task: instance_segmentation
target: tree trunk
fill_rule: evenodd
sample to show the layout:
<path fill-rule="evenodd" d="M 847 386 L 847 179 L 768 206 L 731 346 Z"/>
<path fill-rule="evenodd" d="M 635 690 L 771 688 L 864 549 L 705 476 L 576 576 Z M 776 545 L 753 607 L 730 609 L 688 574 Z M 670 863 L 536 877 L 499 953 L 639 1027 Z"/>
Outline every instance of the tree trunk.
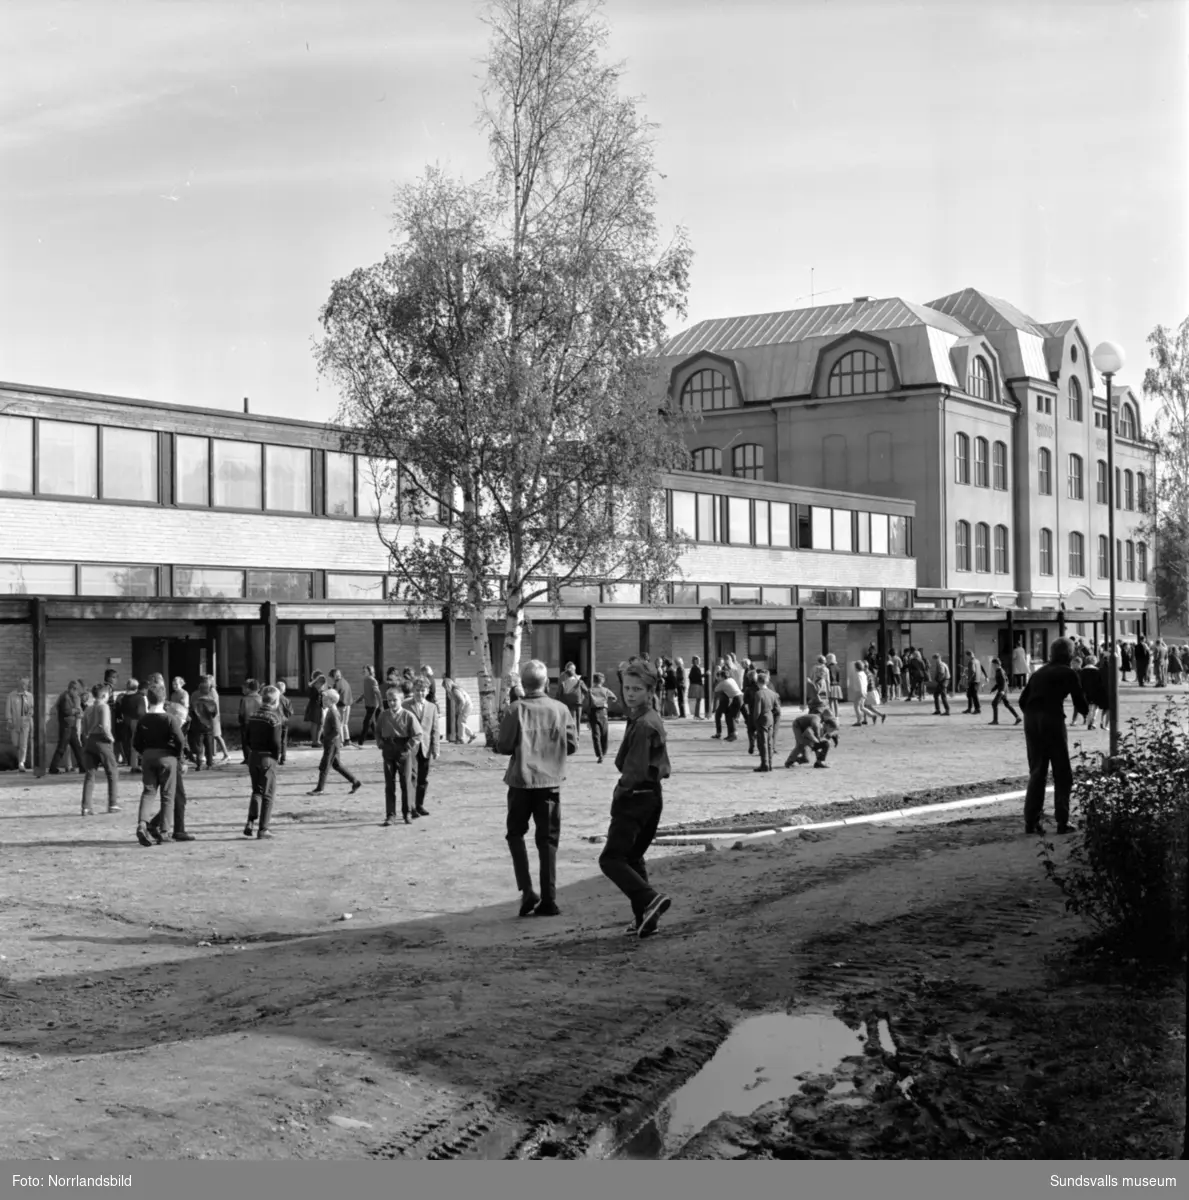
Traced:
<path fill-rule="evenodd" d="M 519 588 L 508 592 L 502 658 L 502 677 L 506 678 L 510 674 L 517 673 L 520 665 L 524 622 L 524 609 L 521 602 L 523 593 Z"/>
<path fill-rule="evenodd" d="M 499 728 L 500 688 L 493 673 L 487 625 L 487 615 L 483 606 L 471 604 L 470 609 L 470 623 L 475 655 L 479 664 L 478 677 L 480 724 L 487 746 L 494 749 Z"/>

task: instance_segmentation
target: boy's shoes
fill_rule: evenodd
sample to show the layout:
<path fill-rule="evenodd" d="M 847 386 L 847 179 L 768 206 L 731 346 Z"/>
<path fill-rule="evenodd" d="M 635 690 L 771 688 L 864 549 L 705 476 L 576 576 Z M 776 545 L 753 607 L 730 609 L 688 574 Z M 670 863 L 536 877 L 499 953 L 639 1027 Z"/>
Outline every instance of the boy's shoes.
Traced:
<path fill-rule="evenodd" d="M 655 933 L 661 916 L 672 906 L 670 898 L 660 893 L 650 903 L 641 916 L 638 932 L 638 937 L 646 937 Z"/>
<path fill-rule="evenodd" d="M 540 902 L 540 898 L 534 891 L 527 891 L 522 894 L 522 900 L 518 915 L 522 917 L 528 916 L 532 914 Z"/>
<path fill-rule="evenodd" d="M 638 936 L 640 923 L 637 919 L 627 926 L 624 931 L 624 936 L 634 937 Z"/>
<path fill-rule="evenodd" d="M 151 847 L 154 841 L 150 838 L 146 824 L 138 824 L 136 835 L 139 844 L 145 847 Z"/>
<path fill-rule="evenodd" d="M 172 840 L 175 842 L 191 842 L 196 840 L 195 835 L 184 831 L 182 832 L 174 832 Z"/>
<path fill-rule="evenodd" d="M 424 806 L 418 805 L 414 810 L 419 817 L 429 816 L 428 810 Z"/>
<path fill-rule="evenodd" d="M 407 821 L 410 817 L 413 819 L 417 819 L 422 815 L 418 810 L 414 808 L 410 813 L 405 813 Z"/>
<path fill-rule="evenodd" d="M 362 783 L 360 780 L 356 779 L 352 784 L 350 792 L 352 795 L 356 792 L 362 787 Z"/>
<path fill-rule="evenodd" d="M 1045 834 L 1045 827 L 1041 824 L 1025 825 L 1025 835 L 1035 835 L 1039 836 Z"/>
<path fill-rule="evenodd" d="M 1057 824 L 1055 831 L 1056 834 L 1061 835 L 1065 835 L 1071 832 L 1071 827 L 1067 824 Z"/>
<path fill-rule="evenodd" d="M 394 816 L 387 816 L 382 823 L 382 827 L 390 827 L 395 825 L 396 821 Z"/>
<path fill-rule="evenodd" d="M 257 840 L 271 840 L 274 836 L 272 832 L 267 830 L 261 830 L 256 834 Z"/>
<path fill-rule="evenodd" d="M 1018 725 L 1022 723 L 1022 718 L 1017 716 L 1015 720 L 1015 724 Z"/>
<path fill-rule="evenodd" d="M 731 735 L 724 739 L 725 741 L 730 742 L 737 742 L 738 740 L 737 736 Z"/>
<path fill-rule="evenodd" d="M 324 794 L 324 789 L 317 788 L 307 793 L 307 795 L 312 796 L 319 796 Z"/>
<path fill-rule="evenodd" d="M 561 911 L 556 904 L 548 904 L 541 903 L 535 909 L 532 915 L 536 917 L 548 917 L 561 915 Z"/>
<path fill-rule="evenodd" d="M 107 813 L 110 814 L 118 813 L 122 811 L 121 807 L 118 805 L 109 805 L 106 810 Z"/>
<path fill-rule="evenodd" d="M 245 824 L 243 831 L 243 837 L 253 837 L 255 834 L 254 824 L 250 821 Z"/>
<path fill-rule="evenodd" d="M 407 825 L 411 823 L 410 813 L 406 812 L 402 814 L 403 818 L 403 822 Z"/>
<path fill-rule="evenodd" d="M 827 769 L 829 765 L 825 762 L 820 760 L 813 764 L 815 769 Z"/>
<path fill-rule="evenodd" d="M 95 815 L 94 809 L 89 807 L 81 809 L 81 815 L 85 817 L 86 816 L 91 816 Z"/>

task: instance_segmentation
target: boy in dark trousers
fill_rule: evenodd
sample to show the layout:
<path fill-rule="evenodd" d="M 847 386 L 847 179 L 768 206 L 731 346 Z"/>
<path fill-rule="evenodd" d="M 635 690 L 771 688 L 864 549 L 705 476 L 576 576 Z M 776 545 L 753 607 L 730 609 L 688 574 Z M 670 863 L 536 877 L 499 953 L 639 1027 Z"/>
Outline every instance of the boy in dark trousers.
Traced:
<path fill-rule="evenodd" d="M 180 720 L 164 711 L 165 688 L 154 683 L 146 689 L 147 712 L 139 721 L 134 735 L 132 748 L 141 759 L 142 789 L 136 836 L 142 846 L 152 846 L 154 841 L 174 840 L 171 832 L 173 825 L 176 782 L 179 771 L 184 743 Z M 159 809 L 155 817 L 150 817 L 159 789 L 160 795 Z M 150 819 L 155 827 L 150 831 Z"/>
<path fill-rule="evenodd" d="M 187 801 L 184 778 L 187 767 L 184 753 L 189 718 L 188 709 L 178 702 L 171 700 L 164 705 L 165 713 L 179 722 L 183 736 L 183 756 L 179 758 L 177 771 L 174 778 L 174 802 L 172 816 L 172 841 L 177 842 L 195 841 L 194 836 L 185 829 Z M 159 843 L 164 842 L 166 831 L 162 824 L 165 813 L 160 809 L 148 824 L 149 834 Z M 153 679 L 163 688 L 163 680 Z"/>
<path fill-rule="evenodd" d="M 363 785 L 352 773 L 343 766 L 340 757 L 342 746 L 342 724 L 338 709 L 339 694 L 332 688 L 325 688 L 322 693 L 323 712 L 319 735 L 323 751 L 319 767 L 318 782 L 309 795 L 323 795 L 329 771 L 333 769 L 351 783 L 351 795 L 359 790 Z"/>
<path fill-rule="evenodd" d="M 769 686 L 769 673 L 762 669 L 756 672 L 756 686 L 751 696 L 750 725 L 760 756 L 760 764 L 754 771 L 769 772 L 773 769 L 773 761 L 775 749 L 775 734 L 781 713 L 779 697 Z"/>
<path fill-rule="evenodd" d="M 608 744 L 608 703 L 616 698 L 613 692 L 605 686 L 605 676 L 601 673 L 595 673 L 592 678 L 592 687 L 588 690 L 589 710 L 588 722 L 590 726 L 593 746 L 597 762 L 602 763 Z"/>
<path fill-rule="evenodd" d="M 278 765 L 285 765 L 287 754 L 289 735 L 289 726 L 293 712 L 292 703 L 287 696 L 287 686 L 284 680 L 278 680 L 275 686 L 278 692 L 278 709 L 281 719 L 281 751 Z"/>
<path fill-rule="evenodd" d="M 658 680 L 654 668 L 644 660 L 626 663 L 621 670 L 623 701 L 628 710 L 628 725 L 615 761 L 621 776 L 613 795 L 610 824 L 606 842 L 598 863 L 603 872 L 630 899 L 634 919 L 625 932 L 632 936 L 646 937 L 655 933 L 660 917 L 671 906 L 670 898 L 650 887 L 644 857 L 655 836 L 663 809 L 662 781 L 671 775 L 664 724 L 652 705 Z"/>
<path fill-rule="evenodd" d="M 999 724 L 998 708 L 1000 704 L 1004 705 L 1009 713 L 1015 718 L 1015 724 L 1020 724 L 1022 719 L 1007 697 L 1007 679 L 1006 674 L 998 658 L 991 659 L 993 673 L 991 702 L 992 714 L 991 724 Z"/>
<path fill-rule="evenodd" d="M 256 836 L 258 840 L 273 838 L 269 827 L 276 785 L 276 769 L 282 754 L 282 720 L 280 712 L 280 693 L 276 687 L 266 686 L 260 696 L 260 704 L 248 719 L 244 731 L 244 743 L 249 756 L 251 791 L 249 811 L 243 833 L 245 837 Z M 255 832 L 256 821 L 259 820 L 259 831 Z"/>
<path fill-rule="evenodd" d="M 420 722 L 402 703 L 412 695 L 412 687 L 407 682 L 399 688 L 391 687 L 386 694 L 387 706 L 375 723 L 375 739 L 381 751 L 384 772 L 386 813 L 383 827 L 396 825 L 396 784 L 399 779 L 401 799 L 401 812 L 404 823 L 410 824 L 410 796 L 413 790 L 413 755 L 415 745 L 419 743 L 422 733 Z"/>
<path fill-rule="evenodd" d="M 379 683 L 371 666 L 365 666 L 362 697 L 364 706 L 364 721 L 359 744 L 365 744 L 375 733 L 375 725 L 378 714 L 382 706 L 382 701 Z"/>

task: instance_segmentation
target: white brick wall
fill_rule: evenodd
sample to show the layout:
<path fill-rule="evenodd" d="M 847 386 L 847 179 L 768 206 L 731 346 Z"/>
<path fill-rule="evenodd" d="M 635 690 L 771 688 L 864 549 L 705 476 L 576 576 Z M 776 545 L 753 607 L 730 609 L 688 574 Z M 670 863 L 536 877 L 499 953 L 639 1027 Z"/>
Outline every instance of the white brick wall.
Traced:
<path fill-rule="evenodd" d="M 681 557 L 680 565 L 685 579 L 695 582 L 730 582 L 777 585 L 796 585 L 912 589 L 916 587 L 916 560 L 909 558 L 799 550 L 783 550 L 699 544 Z"/>

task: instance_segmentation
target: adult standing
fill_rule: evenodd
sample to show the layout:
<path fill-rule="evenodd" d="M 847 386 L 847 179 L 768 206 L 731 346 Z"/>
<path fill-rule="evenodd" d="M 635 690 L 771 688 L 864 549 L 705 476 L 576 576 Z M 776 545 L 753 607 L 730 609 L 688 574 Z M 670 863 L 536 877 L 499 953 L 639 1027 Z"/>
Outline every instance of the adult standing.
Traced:
<path fill-rule="evenodd" d="M 58 698 L 55 705 L 58 727 L 58 743 L 49 768 L 49 774 L 58 774 L 62 768 L 70 769 L 66 765 L 69 756 L 77 770 L 83 771 L 82 748 L 78 730 L 82 714 L 79 685 L 72 679 Z"/>
<path fill-rule="evenodd" d="M 894 648 L 888 660 L 887 700 L 903 697 L 902 684 L 903 661 Z"/>
<path fill-rule="evenodd" d="M 508 787 L 506 838 L 513 864 L 516 885 L 521 894 L 520 916 L 553 916 L 561 914 L 556 902 L 556 856 L 560 835 L 560 788 L 566 776 L 566 759 L 577 750 L 577 726 L 573 709 L 546 696 L 548 670 L 544 663 L 534 659 L 523 665 L 520 676 L 525 698 L 511 705 L 501 722 L 496 750 L 511 757 L 504 779 Z M 524 837 L 532 820 L 539 863 L 539 893 L 534 891 Z"/>
<path fill-rule="evenodd" d="M 1059 835 L 1068 832 L 1070 799 L 1073 777 L 1069 758 L 1064 703 L 1067 696 L 1071 699 L 1076 714 L 1087 715 L 1088 708 L 1078 677 L 1071 668 L 1072 646 L 1067 638 L 1058 638 L 1051 644 L 1048 663 L 1033 673 L 1020 697 L 1030 772 L 1024 807 L 1025 832 L 1031 834 L 1043 833 L 1041 822 L 1048 772 L 1051 764 L 1054 784 L 1054 811 Z"/>
<path fill-rule="evenodd" d="M 292 703 L 287 695 L 287 683 L 283 680 L 278 680 L 275 685 L 278 692 L 278 709 L 281 720 L 281 730 L 282 738 L 279 765 L 285 765 L 287 755 L 289 735 L 289 727 L 293 712 Z"/>
<path fill-rule="evenodd" d="M 423 675 L 414 682 L 412 698 L 404 704 L 415 716 L 421 728 L 421 735 L 415 746 L 414 764 L 416 773 L 414 817 L 424 817 L 429 815 L 425 805 L 431 761 L 438 757 L 439 747 L 438 713 L 436 704 L 428 700 L 429 680 Z"/>
<path fill-rule="evenodd" d="M 106 685 L 96 684 L 92 690 L 93 703 L 82 714 L 80 722 L 81 730 L 82 758 L 84 773 L 81 808 L 83 816 L 93 815 L 92 798 L 96 771 L 102 766 L 107 779 L 108 795 L 107 813 L 117 813 L 121 810 L 118 801 L 118 772 L 114 754 L 114 736 L 111 723 L 111 711 L 107 701 L 111 692 Z"/>
<path fill-rule="evenodd" d="M 359 744 L 364 745 L 374 735 L 376 719 L 381 706 L 381 696 L 379 684 L 372 666 L 368 665 L 363 668 L 364 674 L 362 697 L 365 712 L 363 726 Z"/>
<path fill-rule="evenodd" d="M 745 669 L 741 686 L 742 694 L 742 714 L 748 738 L 748 755 L 756 753 L 756 730 L 752 716 L 752 701 L 759 686 L 758 681 L 758 673 L 749 660 L 745 660 L 744 665 Z"/>
<path fill-rule="evenodd" d="M 965 654 L 965 660 L 963 668 L 963 689 L 965 693 L 968 707 L 963 714 L 981 714 L 979 691 L 982 683 L 986 678 L 986 673 L 980 661 L 974 656 L 973 651 L 967 650 Z"/>
<path fill-rule="evenodd" d="M 17 769 L 23 773 L 29 769 L 33 731 L 34 699 L 29 687 L 29 678 L 21 678 L 18 682 L 18 686 L 8 695 L 6 709 L 6 718 L 12 744 L 17 750 Z"/>
<path fill-rule="evenodd" d="M 140 771 L 139 758 L 135 743 L 136 732 L 140 721 L 148 711 L 147 685 L 142 685 L 134 678 L 128 678 L 125 691 L 119 699 L 120 723 L 124 760 L 130 771 L 134 773 Z"/>
<path fill-rule="evenodd" d="M 340 669 L 336 668 L 331 672 L 330 685 L 336 692 L 338 699 L 336 703 L 342 731 L 342 744 L 344 748 L 351 748 L 353 744 L 351 739 L 350 724 L 351 709 L 353 705 L 353 692 L 349 683 Z"/>
<path fill-rule="evenodd" d="M 1151 658 L 1151 651 L 1144 635 L 1140 633 L 1135 644 L 1134 654 L 1136 677 L 1139 686 L 1147 686 L 1148 675 Z"/>
<path fill-rule="evenodd" d="M 663 671 L 665 698 L 662 715 L 667 718 L 678 718 L 681 714 L 679 704 L 679 684 L 675 660 L 670 659 L 663 659 Z"/>
<path fill-rule="evenodd" d="M 282 754 L 282 720 L 280 712 L 280 694 L 276 686 L 265 686 L 260 695 L 260 705 L 248 716 L 244 729 L 244 742 L 248 757 L 251 791 L 248 816 L 243 832 L 246 838 L 255 835 L 257 839 L 271 839 L 270 822 L 276 786 L 276 769 Z M 256 832 L 257 819 L 260 826 Z"/>
<path fill-rule="evenodd" d="M 700 661 L 700 657 L 695 655 L 691 660 L 691 665 L 688 672 L 688 697 L 691 713 L 694 719 L 701 720 L 706 718 L 702 709 L 706 706 L 704 700 L 704 689 L 705 675 Z"/>
<path fill-rule="evenodd" d="M 396 825 L 396 788 L 399 781 L 401 800 L 401 812 L 404 823 L 409 824 L 413 785 L 412 776 L 414 747 L 420 742 L 422 728 L 418 720 L 403 702 L 412 696 L 412 686 L 406 682 L 389 689 L 386 696 L 387 706 L 376 722 L 375 737 L 381 753 L 384 773 L 386 814 L 383 826 L 390 827 Z"/>
<path fill-rule="evenodd" d="M 933 653 L 929 675 L 930 689 L 934 699 L 935 707 L 935 715 L 942 715 L 942 708 L 944 704 L 944 715 L 950 715 L 950 707 L 948 699 L 948 687 L 950 679 L 950 670 L 948 666 L 941 658 L 940 653 Z"/>
<path fill-rule="evenodd" d="M 179 719 L 165 712 L 165 688 L 153 683 L 146 688 L 146 712 L 138 721 L 132 747 L 141 761 L 142 787 L 136 836 L 142 846 L 152 846 L 154 838 L 158 843 L 173 839 L 172 833 L 177 775 L 181 764 L 184 741 Z M 153 805 L 160 793 L 159 811 L 153 816 Z M 150 831 L 150 821 L 156 827 Z"/>
<path fill-rule="evenodd" d="M 341 762 L 340 754 L 342 747 L 342 726 L 338 706 L 339 694 L 332 688 L 327 687 L 321 694 L 323 713 L 319 736 L 323 751 L 319 769 L 317 785 L 308 795 L 323 795 L 329 771 L 333 769 L 351 784 L 351 795 L 359 790 L 362 784 Z"/>
<path fill-rule="evenodd" d="M 1019 637 L 1012 651 L 1011 663 L 1012 687 L 1021 688 L 1026 684 L 1029 673 L 1029 661 L 1023 638 Z"/>

